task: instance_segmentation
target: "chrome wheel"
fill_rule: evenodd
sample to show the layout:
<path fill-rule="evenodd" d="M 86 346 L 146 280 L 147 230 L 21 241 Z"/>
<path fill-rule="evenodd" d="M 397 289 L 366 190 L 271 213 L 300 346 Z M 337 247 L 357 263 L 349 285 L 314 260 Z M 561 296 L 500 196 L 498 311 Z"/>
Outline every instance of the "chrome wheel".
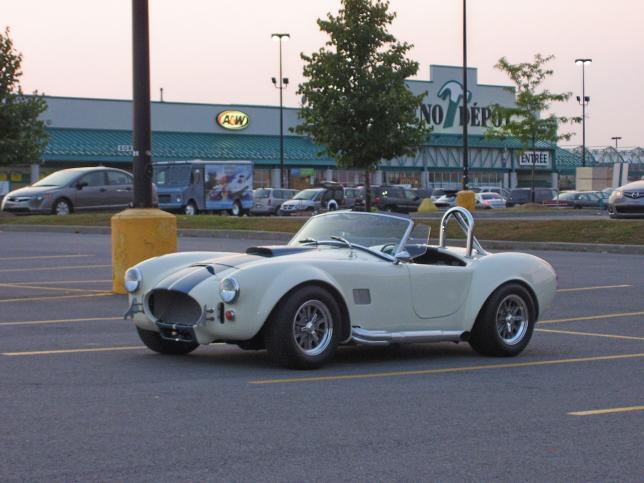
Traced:
<path fill-rule="evenodd" d="M 298 308 L 293 319 L 293 336 L 298 347 L 306 356 L 315 356 L 320 354 L 325 351 L 330 344 L 333 336 L 333 320 L 329 309 L 323 302 L 316 300 L 308 300 Z"/>
<path fill-rule="evenodd" d="M 496 316 L 496 327 L 498 335 L 505 344 L 510 345 L 515 345 L 521 342 L 527 331 L 529 324 L 529 311 L 526 303 L 520 295 L 511 294 L 502 299 L 497 309 Z"/>

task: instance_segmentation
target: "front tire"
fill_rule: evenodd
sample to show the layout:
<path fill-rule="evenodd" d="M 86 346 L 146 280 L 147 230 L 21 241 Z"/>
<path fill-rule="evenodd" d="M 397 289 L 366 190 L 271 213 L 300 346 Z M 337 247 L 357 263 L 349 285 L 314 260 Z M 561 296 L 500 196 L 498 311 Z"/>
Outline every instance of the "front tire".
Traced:
<path fill-rule="evenodd" d="M 166 340 L 161 337 L 159 333 L 152 331 L 142 329 L 137 326 L 137 332 L 142 342 L 150 349 L 155 352 L 168 355 L 184 355 L 190 353 L 198 347 L 199 343 L 192 343 Z"/>
<path fill-rule="evenodd" d="M 317 369 L 332 358 L 338 345 L 338 339 L 341 327 L 341 312 L 335 299 L 326 289 L 316 286 L 308 286 L 298 289 L 280 301 L 273 313 L 265 332 L 265 344 L 270 356 L 276 364 L 289 368 L 298 369 Z"/>
<path fill-rule="evenodd" d="M 70 201 L 66 199 L 62 198 L 55 201 L 52 207 L 52 213 L 59 216 L 64 216 L 69 214 L 73 212 L 73 207 Z"/>
<path fill-rule="evenodd" d="M 522 352 L 530 341 L 536 320 L 536 312 L 535 303 L 531 295 L 524 286 L 514 283 L 510 283 L 499 288 L 488 299 L 480 312 L 472 330 L 469 342 L 471 346 L 476 352 L 487 356 L 506 357 L 515 356 Z"/>
<path fill-rule="evenodd" d="M 235 200 L 229 213 L 233 216 L 241 217 L 243 213 L 241 205 L 239 201 Z"/>
<path fill-rule="evenodd" d="M 189 216 L 193 216 L 197 214 L 198 214 L 198 210 L 194 202 L 190 201 L 191 202 L 187 203 L 183 210 L 185 215 Z"/>

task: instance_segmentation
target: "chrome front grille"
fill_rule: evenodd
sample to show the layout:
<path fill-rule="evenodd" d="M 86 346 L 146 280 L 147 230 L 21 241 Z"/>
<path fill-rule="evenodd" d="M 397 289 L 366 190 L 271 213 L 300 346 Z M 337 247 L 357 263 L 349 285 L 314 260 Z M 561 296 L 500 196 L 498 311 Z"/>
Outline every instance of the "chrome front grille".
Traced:
<path fill-rule="evenodd" d="M 147 304 L 150 313 L 160 322 L 168 324 L 173 324 L 185 326 L 192 326 L 198 323 L 202 316 L 202 308 L 195 299 L 185 293 L 171 290 L 162 289 L 158 289 L 152 291 L 148 297 Z"/>

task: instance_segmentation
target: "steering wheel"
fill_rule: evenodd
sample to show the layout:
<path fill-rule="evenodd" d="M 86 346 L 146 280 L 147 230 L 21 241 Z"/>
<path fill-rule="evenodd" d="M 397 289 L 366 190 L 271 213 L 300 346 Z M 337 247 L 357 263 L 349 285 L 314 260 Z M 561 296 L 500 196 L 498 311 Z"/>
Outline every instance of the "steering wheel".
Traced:
<path fill-rule="evenodd" d="M 395 255 L 394 251 L 395 253 L 396 244 L 394 243 L 387 243 L 382 246 L 380 250 L 381 252 L 392 256 Z"/>

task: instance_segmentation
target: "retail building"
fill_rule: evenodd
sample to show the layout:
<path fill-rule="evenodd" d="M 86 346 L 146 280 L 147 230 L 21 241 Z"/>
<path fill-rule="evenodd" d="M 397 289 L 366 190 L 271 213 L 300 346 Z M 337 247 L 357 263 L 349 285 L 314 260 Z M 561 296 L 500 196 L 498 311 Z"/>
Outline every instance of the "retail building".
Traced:
<path fill-rule="evenodd" d="M 489 140 L 484 137 L 485 129 L 492 125 L 498 126 L 506 121 L 494 115 L 493 105 L 511 106 L 515 95 L 507 86 L 479 84 L 475 67 L 468 69 L 468 110 L 462 111 L 462 69 L 458 67 L 431 65 L 429 81 L 409 80 L 407 85 L 414 94 L 427 93 L 418 114 L 432 127 L 432 133 L 416 155 L 383 161 L 373 176 L 373 183 L 400 183 L 426 188 L 460 183 L 462 174 L 462 122 L 469 122 L 469 145 L 470 179 L 473 184 L 493 184 L 508 187 L 529 186 L 534 159 L 536 185 L 558 187 L 560 174 L 572 174 L 579 161 L 576 155 L 539 141 L 535 152 L 521 153 L 521 145 L 515 140 Z M 254 162 L 254 186 L 276 186 L 279 182 L 279 107 L 273 106 L 152 102 L 152 158 L 159 161 L 187 159 L 248 160 Z M 48 109 L 42 116 L 50 138 L 43 159 L 43 171 L 71 166 L 102 164 L 130 168 L 132 161 L 132 101 L 62 97 L 47 97 Z M 306 137 L 290 132 L 298 122 L 298 109 L 284 108 L 284 157 L 291 187 L 302 188 L 327 180 L 336 180 L 348 186 L 364 182 L 364 172 L 337 168 L 334 160 L 322 154 L 322 148 Z"/>

